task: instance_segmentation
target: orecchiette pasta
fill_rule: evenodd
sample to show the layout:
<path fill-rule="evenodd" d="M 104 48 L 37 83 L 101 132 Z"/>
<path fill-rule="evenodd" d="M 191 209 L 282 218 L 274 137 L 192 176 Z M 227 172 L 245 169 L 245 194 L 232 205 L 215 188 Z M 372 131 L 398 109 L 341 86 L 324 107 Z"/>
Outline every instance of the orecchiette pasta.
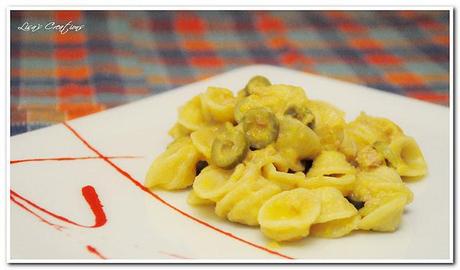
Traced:
<path fill-rule="evenodd" d="M 187 136 L 191 133 L 191 130 L 190 130 L 186 128 L 182 125 L 180 123 L 176 123 L 169 131 L 168 133 L 172 138 L 176 139 Z"/>
<path fill-rule="evenodd" d="M 199 129 L 191 133 L 190 136 L 191 139 L 193 144 L 196 148 L 198 150 L 205 156 L 208 161 L 209 159 L 210 161 L 211 155 L 212 144 L 216 136 L 217 132 L 220 127 L 221 126 L 214 125 L 212 126 L 206 126 Z"/>
<path fill-rule="evenodd" d="M 407 200 L 405 196 L 397 194 L 392 196 L 384 196 L 377 198 L 369 200 L 364 207 L 360 210 L 360 214 L 362 218 L 358 226 L 359 229 L 367 230 L 382 231 L 394 231 L 398 226 L 401 220 L 405 205 Z"/>
<path fill-rule="evenodd" d="M 280 122 L 280 131 L 275 146 L 279 152 L 284 162 L 276 164 L 282 167 L 284 166 L 295 171 L 300 171 L 304 169 L 300 161 L 303 159 L 312 159 L 316 157 L 321 150 L 320 142 L 318 136 L 310 128 L 299 121 L 290 117 L 281 117 Z"/>
<path fill-rule="evenodd" d="M 233 94 L 230 90 L 223 88 L 209 87 L 206 92 L 200 96 L 201 106 L 202 112 L 205 118 L 210 122 L 233 122 L 234 118 L 234 113 L 233 113 L 236 100 L 233 96 Z"/>
<path fill-rule="evenodd" d="M 319 196 L 321 205 L 321 210 L 320 214 L 315 221 L 315 223 L 324 223 L 333 220 L 345 218 L 350 217 L 357 214 L 357 210 L 347 199 L 343 197 L 342 193 L 338 190 L 334 188 L 330 187 L 325 187 L 312 190 Z"/>
<path fill-rule="evenodd" d="M 284 191 L 270 198 L 262 207 L 259 212 L 258 217 L 262 232 L 269 237 L 275 240 L 280 241 L 300 239 L 308 235 L 311 224 L 313 224 L 320 214 L 321 210 L 321 200 L 318 195 L 318 194 L 310 190 L 302 188 L 298 188 L 287 191 Z"/>
<path fill-rule="evenodd" d="M 356 141 L 355 141 L 350 133 L 349 128 L 347 128 L 347 127 L 343 129 L 342 134 L 342 139 L 338 147 L 338 150 L 344 154 L 348 160 L 352 160 L 356 157 L 358 150 L 358 145 Z"/>
<path fill-rule="evenodd" d="M 368 201 L 374 198 L 379 197 L 384 195 L 395 194 L 403 194 L 406 198 L 408 203 L 412 202 L 413 198 L 413 195 L 409 188 L 404 184 L 396 170 L 385 166 L 382 166 L 375 169 L 371 170 L 360 171 L 357 175 L 357 180 L 354 188 L 352 193 L 352 197 L 359 201 Z"/>
<path fill-rule="evenodd" d="M 401 176 L 414 177 L 424 176 L 427 172 L 427 166 L 421 151 L 413 138 L 405 136 L 400 136 L 391 140 L 389 147 L 390 151 L 393 153 L 394 159 L 390 161 L 391 165 L 396 169 Z"/>
<path fill-rule="evenodd" d="M 191 205 L 199 206 L 206 205 L 214 205 L 215 203 L 214 201 L 206 199 L 200 197 L 195 193 L 193 189 L 189 192 L 189 194 L 187 200 L 187 202 Z"/>
<path fill-rule="evenodd" d="M 205 118 L 201 109 L 201 101 L 199 96 L 197 96 L 188 101 L 183 107 L 179 108 L 178 123 L 184 127 L 188 129 L 193 131 L 198 129 L 206 124 Z"/>
<path fill-rule="evenodd" d="M 344 175 L 339 177 L 327 176 L 318 176 L 306 178 L 306 180 L 299 186 L 311 189 L 319 188 L 324 187 L 333 187 L 341 191 L 345 197 L 353 191 L 356 179 L 356 175 Z"/>
<path fill-rule="evenodd" d="M 152 164 L 147 173 L 146 182 L 146 186 L 151 187 L 155 186 L 167 189 L 182 189 L 192 185 L 195 178 L 195 167 L 198 161 L 202 158 L 201 155 L 193 145 L 190 138 L 186 137 L 182 137 L 169 146 L 166 151 L 156 158 L 156 159 Z"/>
<path fill-rule="evenodd" d="M 329 221 L 325 223 L 313 224 L 311 227 L 311 235 L 319 237 L 328 238 L 337 238 L 342 237 L 357 229 L 359 225 L 361 219 L 360 215 L 353 215 L 353 216 L 345 218 L 333 220 Z"/>
<path fill-rule="evenodd" d="M 375 117 L 369 116 L 365 113 L 361 113 L 356 119 L 348 124 L 345 128 L 345 134 L 351 138 L 351 139 L 357 147 L 357 150 L 367 147 L 374 146 L 375 143 L 382 143 L 387 145 L 396 139 L 400 137 L 404 136 L 404 134 L 400 127 L 395 124 L 389 120 L 384 118 Z M 358 154 L 358 151 L 354 152 Z"/>
<path fill-rule="evenodd" d="M 322 151 L 320 155 L 315 158 L 311 167 L 306 176 L 306 180 L 302 185 L 307 188 L 332 187 L 336 188 L 341 191 L 344 196 L 348 195 L 352 191 L 356 177 L 356 168 L 349 163 L 348 163 L 344 154 L 340 152 L 331 150 Z"/>
<path fill-rule="evenodd" d="M 145 186 L 149 188 L 161 188 L 171 190 L 192 187 L 186 201 L 191 205 L 212 207 L 216 215 L 232 222 L 259 227 L 265 236 L 276 241 L 290 241 L 310 236 L 336 238 L 350 234 L 353 230 L 378 231 L 393 231 L 398 228 L 406 205 L 413 201 L 413 194 L 403 180 L 407 178 L 419 178 L 427 173 L 427 166 L 421 150 L 414 139 L 406 135 L 401 128 L 390 120 L 361 113 L 356 119 L 347 123 L 344 112 L 327 102 L 309 99 L 302 88 L 284 84 L 273 84 L 264 76 L 254 76 L 235 96 L 229 89 L 218 87 L 208 87 L 204 93 L 194 97 L 179 109 L 178 120 L 168 133 L 174 140 L 154 161 L 147 172 Z"/>
<path fill-rule="evenodd" d="M 284 190 L 288 190 L 293 188 L 300 187 L 304 184 L 305 180 L 305 174 L 301 172 L 291 173 L 284 172 L 278 171 L 274 165 L 270 163 L 264 166 L 262 171 L 264 177 L 280 186 Z"/>
<path fill-rule="evenodd" d="M 345 113 L 340 110 L 334 106 L 326 102 L 322 101 L 314 100 L 310 100 L 307 105 L 307 106 L 313 113 L 315 117 L 314 130 L 315 132 L 320 138 L 323 149 L 334 150 L 338 148 L 342 140 L 341 138 L 345 124 L 345 118 L 344 120 Z"/>
<path fill-rule="evenodd" d="M 307 178 L 309 177 L 322 176 L 330 176 L 337 177 L 345 175 L 351 175 L 355 174 L 356 170 L 350 163 L 348 163 L 344 155 L 337 151 L 322 151 L 321 153 L 314 161 L 311 168 L 307 174 Z"/>
<path fill-rule="evenodd" d="M 238 181 L 242 176 L 246 167 L 242 164 L 239 164 L 235 169 L 231 170 L 227 170 L 219 168 L 215 166 L 211 165 L 203 169 L 199 175 L 196 178 L 193 184 L 193 190 L 198 196 L 202 198 L 211 200 L 216 202 L 228 192 Z"/>
<path fill-rule="evenodd" d="M 217 203 L 215 210 L 216 214 L 222 217 L 226 217 L 231 221 L 249 225 L 259 225 L 257 218 L 259 210 L 263 203 L 274 195 L 280 192 L 282 190 L 276 185 L 269 182 L 261 177 L 255 180 L 251 179 L 244 179 L 231 191 L 226 194 L 224 198 Z"/>

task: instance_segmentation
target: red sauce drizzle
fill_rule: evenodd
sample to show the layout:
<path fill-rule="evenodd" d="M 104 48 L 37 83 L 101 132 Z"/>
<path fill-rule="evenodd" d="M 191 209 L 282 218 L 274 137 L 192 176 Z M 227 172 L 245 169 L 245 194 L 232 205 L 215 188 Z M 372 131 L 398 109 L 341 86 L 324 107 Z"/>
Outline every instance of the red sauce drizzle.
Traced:
<path fill-rule="evenodd" d="M 62 230 L 63 226 L 58 225 L 50 222 L 40 216 L 26 207 L 26 206 L 21 203 L 14 198 L 13 194 L 11 194 L 10 197 L 11 201 L 18 205 L 18 206 L 22 208 L 36 217 L 42 222 L 43 222 L 46 224 L 51 226 L 56 229 L 60 231 Z"/>
<path fill-rule="evenodd" d="M 95 157 L 67 157 L 47 158 L 38 158 L 26 159 L 12 160 L 11 159 L 10 164 L 12 164 L 27 162 L 31 162 L 50 161 L 67 161 L 80 160 L 97 159 L 101 159 L 101 157 L 97 156 Z M 141 157 L 135 156 L 110 156 L 106 158 L 113 159 L 124 159 L 139 158 Z"/>
<path fill-rule="evenodd" d="M 141 184 L 128 173 L 119 167 L 106 157 L 102 155 L 99 151 L 89 144 L 76 130 L 71 127 L 68 123 L 64 122 L 64 126 L 68 128 L 84 145 L 95 153 L 101 158 L 129 180 L 136 186 L 143 191 L 147 193 L 160 202 L 165 205 L 184 216 L 218 232 L 232 238 L 256 248 L 278 256 L 282 257 L 286 259 L 295 259 L 291 257 L 269 249 L 246 240 L 232 234 L 216 227 L 189 214 L 185 212 L 170 204 Z"/>
<path fill-rule="evenodd" d="M 190 258 L 180 255 L 167 252 L 163 251 L 157 251 L 161 254 L 162 254 L 172 257 L 180 259 L 190 259 Z"/>
<path fill-rule="evenodd" d="M 108 259 L 100 253 L 97 249 L 90 245 L 87 245 L 86 248 L 89 252 L 97 256 L 101 259 Z"/>
<path fill-rule="evenodd" d="M 44 208 L 29 200 L 17 193 L 13 190 L 10 190 L 10 196 L 11 200 L 23 208 L 32 213 L 36 216 L 42 221 L 52 226 L 56 225 L 47 221 L 43 218 L 38 215 L 39 214 L 34 213 L 24 205 L 19 203 L 14 197 L 18 198 L 25 202 L 37 210 L 42 212 L 62 221 L 79 227 L 90 228 L 95 228 L 103 226 L 107 221 L 107 219 L 101 203 L 95 190 L 92 186 L 89 185 L 82 188 L 82 194 L 86 201 L 90 207 L 95 217 L 95 221 L 94 225 L 88 226 L 79 224 L 64 217 L 56 214 Z"/>

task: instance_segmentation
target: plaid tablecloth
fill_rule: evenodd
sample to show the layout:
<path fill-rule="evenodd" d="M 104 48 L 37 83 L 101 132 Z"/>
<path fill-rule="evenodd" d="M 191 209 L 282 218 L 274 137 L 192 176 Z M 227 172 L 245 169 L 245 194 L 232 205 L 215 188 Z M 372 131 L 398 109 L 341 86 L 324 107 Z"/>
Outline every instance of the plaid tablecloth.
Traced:
<path fill-rule="evenodd" d="M 99 111 L 158 93 L 239 67 L 259 63 L 282 66 L 335 78 L 423 100 L 448 106 L 449 96 L 449 11 L 85 11 L 11 11 L 11 135 L 17 134 Z M 63 25 L 69 22 L 74 25 L 85 25 L 79 32 L 71 30 L 63 34 L 57 30 L 43 29 L 50 22 Z M 25 24 L 41 24 L 43 28 L 34 31 L 25 31 L 17 29 Z"/>

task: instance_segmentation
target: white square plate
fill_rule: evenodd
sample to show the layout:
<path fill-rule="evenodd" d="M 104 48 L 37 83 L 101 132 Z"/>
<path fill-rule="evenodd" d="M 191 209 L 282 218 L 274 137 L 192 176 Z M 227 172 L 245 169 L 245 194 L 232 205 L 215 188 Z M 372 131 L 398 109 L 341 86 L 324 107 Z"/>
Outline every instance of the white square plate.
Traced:
<path fill-rule="evenodd" d="M 449 109 L 419 101 L 348 83 L 273 66 L 258 65 L 243 68 L 122 106 L 62 124 L 11 137 L 10 196 L 10 262 L 62 260 L 97 261 L 102 258 L 123 262 L 134 260 L 141 262 L 167 261 L 249 261 L 253 262 L 282 261 L 322 262 L 371 261 L 411 262 L 415 261 L 448 262 L 452 257 L 451 201 L 452 197 L 451 181 Z M 303 86 L 310 98 L 324 100 L 337 106 L 347 113 L 347 120 L 354 119 L 362 110 L 371 115 L 386 117 L 394 121 L 419 143 L 429 167 L 429 174 L 420 181 L 408 184 L 414 195 L 414 202 L 406 208 L 400 228 L 394 233 L 360 232 L 338 239 L 309 238 L 274 248 L 258 229 L 234 224 L 216 217 L 211 208 L 190 207 L 186 202 L 188 191 L 147 193 L 138 183 L 143 183 L 145 174 L 151 162 L 170 142 L 167 132 L 177 118 L 177 108 L 193 96 L 204 91 L 210 85 L 226 87 L 235 90 L 241 89 L 246 81 L 255 74 L 265 75 L 275 83 L 284 83 Z"/>

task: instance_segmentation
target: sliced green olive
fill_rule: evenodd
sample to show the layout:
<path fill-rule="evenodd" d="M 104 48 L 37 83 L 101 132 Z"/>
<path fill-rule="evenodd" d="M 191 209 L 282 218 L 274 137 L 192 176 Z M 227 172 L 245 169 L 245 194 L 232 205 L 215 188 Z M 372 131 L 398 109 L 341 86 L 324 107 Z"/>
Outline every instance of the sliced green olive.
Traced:
<path fill-rule="evenodd" d="M 256 149 L 260 149 L 265 147 L 276 140 L 278 136 L 279 130 L 279 123 L 275 115 L 269 110 L 263 107 L 259 107 L 250 110 L 245 113 L 242 120 L 243 129 L 245 133 L 251 147 Z"/>
<path fill-rule="evenodd" d="M 271 83 L 266 77 L 259 75 L 258 75 L 251 78 L 246 85 L 244 89 L 247 95 L 253 94 L 255 89 L 262 87 L 271 85 Z"/>
<path fill-rule="evenodd" d="M 314 127 L 315 119 L 314 115 L 309 109 L 304 106 L 298 105 L 299 104 L 295 104 L 290 106 L 285 110 L 284 115 L 290 116 L 298 120 L 309 127 L 313 129 Z"/>
<path fill-rule="evenodd" d="M 234 111 L 234 117 L 237 123 L 241 122 L 244 115 L 248 110 L 262 106 L 261 105 L 261 100 L 259 96 L 255 95 L 251 95 L 243 98 L 236 103 Z"/>
<path fill-rule="evenodd" d="M 244 159 L 247 153 L 248 149 L 248 142 L 243 132 L 234 127 L 230 125 L 228 126 L 217 135 L 213 142 L 211 152 L 211 160 L 215 165 L 224 169 L 230 169 L 234 167 Z"/>

